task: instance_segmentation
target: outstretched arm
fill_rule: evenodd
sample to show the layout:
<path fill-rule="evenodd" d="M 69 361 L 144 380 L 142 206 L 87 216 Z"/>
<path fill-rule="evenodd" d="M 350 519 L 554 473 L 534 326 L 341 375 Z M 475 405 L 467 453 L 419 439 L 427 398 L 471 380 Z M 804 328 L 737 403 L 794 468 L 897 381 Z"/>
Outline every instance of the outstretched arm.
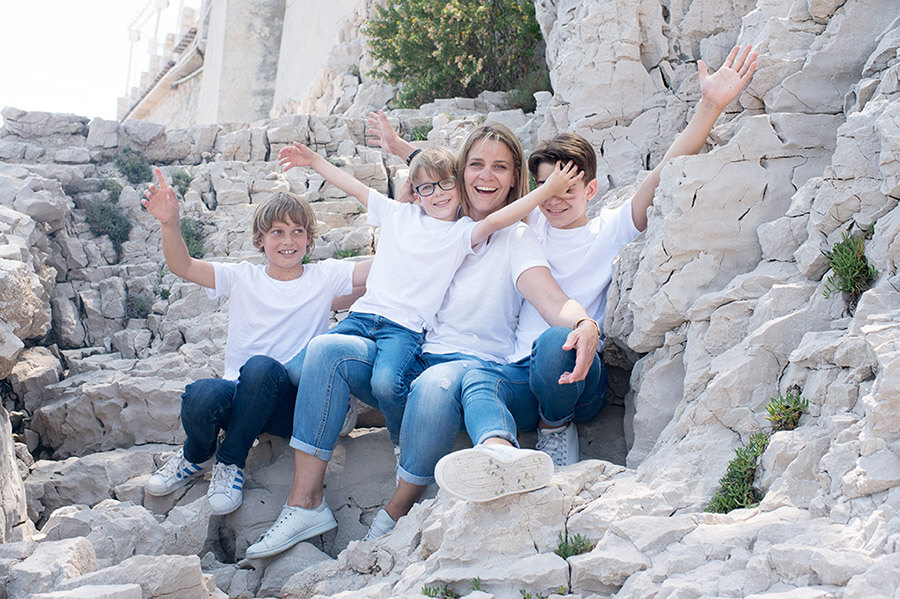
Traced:
<path fill-rule="evenodd" d="M 517 287 L 522 294 L 538 311 L 544 320 L 552 326 L 561 326 L 573 329 L 563 346 L 563 350 L 576 350 L 576 362 L 572 372 L 561 375 L 558 384 L 567 384 L 582 380 L 586 377 L 594 358 L 599 340 L 599 326 L 588 314 L 581 304 L 566 295 L 551 274 L 549 268 L 542 266 L 536 266 L 526 270 L 520 274 L 516 282 Z"/>
<path fill-rule="evenodd" d="M 376 113 L 369 113 L 368 120 L 369 128 L 368 133 L 371 137 L 367 140 L 369 144 L 380 147 L 389 153 L 406 160 L 416 148 L 410 143 L 402 139 L 396 132 L 388 121 L 386 116 L 381 109 Z"/>
<path fill-rule="evenodd" d="M 544 201 L 554 196 L 563 194 L 573 185 L 584 176 L 584 172 L 578 170 L 572 161 L 564 166 L 558 162 L 552 173 L 543 184 L 521 198 L 492 213 L 480 221 L 473 230 L 470 243 L 475 247 L 495 232 L 512 224 L 528 216 L 532 210 Z"/>
<path fill-rule="evenodd" d="M 151 184 L 140 203 L 161 223 L 162 247 L 168 268 L 174 274 L 184 279 L 210 289 L 215 289 L 215 273 L 212 264 L 191 257 L 181 234 L 178 201 L 174 190 L 169 186 L 159 168 L 155 168 L 158 185 Z"/>
<path fill-rule="evenodd" d="M 698 61 L 698 68 L 702 98 L 695 113 L 684 130 L 676 138 L 660 162 L 639 186 L 632 199 L 632 216 L 636 229 L 643 231 L 647 225 L 647 210 L 652 204 L 655 191 L 659 183 L 661 169 L 670 159 L 678 156 L 697 154 L 702 148 L 708 135 L 720 114 L 729 103 L 735 99 L 751 78 L 756 68 L 757 52 L 751 53 L 751 46 L 746 46 L 742 51 L 738 45 L 731 50 L 722 67 L 710 76 L 703 60 Z"/>
<path fill-rule="evenodd" d="M 279 162 L 285 172 L 294 166 L 303 166 L 310 167 L 323 176 L 327 182 L 337 187 L 349 195 L 354 196 L 362 205 L 367 206 L 369 188 L 354 177 L 329 162 L 306 146 L 295 141 L 294 144 L 281 149 L 278 156 Z"/>

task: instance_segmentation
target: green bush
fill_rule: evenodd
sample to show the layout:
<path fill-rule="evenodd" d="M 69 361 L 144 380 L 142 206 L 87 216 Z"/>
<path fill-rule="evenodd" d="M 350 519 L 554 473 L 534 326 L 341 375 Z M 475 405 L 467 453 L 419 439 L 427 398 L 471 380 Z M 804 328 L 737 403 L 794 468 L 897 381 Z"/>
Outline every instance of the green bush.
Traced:
<path fill-rule="evenodd" d="M 203 224 L 198 220 L 185 217 L 180 219 L 180 231 L 188 250 L 188 252 L 191 257 L 199 259 L 205 256 Z"/>
<path fill-rule="evenodd" d="M 431 124 L 426 124 L 413 128 L 410 135 L 411 141 L 427 141 L 429 132 L 433 129 Z"/>
<path fill-rule="evenodd" d="M 361 249 L 352 248 L 350 249 L 339 249 L 334 251 L 333 258 L 340 259 L 359 256 L 361 253 Z"/>
<path fill-rule="evenodd" d="M 150 163 L 139 153 L 134 151 L 127 147 L 123 147 L 116 158 L 115 163 L 117 168 L 122 174 L 132 185 L 136 185 L 152 181 L 153 173 Z"/>
<path fill-rule="evenodd" d="M 108 201 L 91 202 L 87 208 L 86 214 L 87 222 L 91 231 L 97 236 L 107 235 L 116 250 L 117 256 L 120 252 L 122 243 L 128 239 L 132 225 L 127 215 L 118 205 Z"/>
<path fill-rule="evenodd" d="M 722 513 L 727 513 L 735 509 L 752 507 L 758 504 L 762 497 L 758 491 L 752 487 L 759 458 L 768 446 L 769 438 L 769 432 L 759 431 L 751 436 L 748 444 L 734 450 L 736 455 L 729 463 L 725 475 L 719 482 L 719 488 L 705 508 L 707 512 Z"/>
<path fill-rule="evenodd" d="M 100 186 L 101 190 L 107 191 L 108 198 L 111 202 L 116 203 L 118 202 L 123 186 L 115 180 L 107 178 L 104 178 L 101 182 Z"/>
<path fill-rule="evenodd" d="M 558 545 L 555 553 L 564 559 L 569 557 L 586 553 L 592 550 L 594 545 L 585 537 L 580 534 L 575 534 L 570 538 L 567 533 L 560 532 L 558 535 Z"/>
<path fill-rule="evenodd" d="M 459 594 L 454 591 L 449 585 L 445 584 L 443 585 L 423 586 L 422 590 L 422 594 L 429 597 L 440 599 L 459 599 Z"/>
<path fill-rule="evenodd" d="M 188 190 L 192 179 L 191 175 L 184 169 L 179 169 L 172 172 L 172 182 L 180 197 L 183 198 Z"/>
<path fill-rule="evenodd" d="M 827 276 L 824 295 L 827 299 L 835 291 L 849 293 L 851 306 L 855 304 L 857 299 L 868 287 L 878 274 L 876 269 L 868 264 L 865 254 L 865 242 L 863 238 L 853 237 L 844 232 L 841 241 L 836 243 L 827 255 L 834 274 Z"/>
<path fill-rule="evenodd" d="M 371 55 L 379 66 L 371 74 L 402 85 L 397 99 L 400 106 L 417 106 L 439 97 L 444 98 L 460 96 L 473 97 L 485 90 L 508 90 L 516 88 L 530 73 L 546 69 L 542 61 L 535 60 L 535 51 L 541 39 L 540 28 L 535 18 L 533 2 L 521 0 L 389 0 L 382 6 L 376 6 L 376 16 L 367 22 L 364 32 L 368 38 Z"/>
<path fill-rule="evenodd" d="M 795 429 L 801 416 L 808 406 L 808 400 L 802 398 L 795 392 L 790 391 L 784 395 L 779 394 L 777 397 L 772 397 L 766 407 L 768 414 L 767 419 L 773 424 L 773 428 L 778 431 Z"/>
<path fill-rule="evenodd" d="M 153 295 L 147 292 L 140 292 L 133 294 L 128 292 L 126 300 L 126 319 L 145 319 L 149 314 L 154 300 Z"/>

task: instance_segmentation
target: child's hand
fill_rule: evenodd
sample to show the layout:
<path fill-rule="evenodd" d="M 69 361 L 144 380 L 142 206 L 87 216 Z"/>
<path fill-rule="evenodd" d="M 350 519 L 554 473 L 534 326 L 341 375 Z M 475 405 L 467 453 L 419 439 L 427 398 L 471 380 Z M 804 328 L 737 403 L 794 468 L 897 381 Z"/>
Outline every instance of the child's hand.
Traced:
<path fill-rule="evenodd" d="M 311 149 L 304 145 L 294 141 L 293 145 L 287 146 L 281 149 L 278 155 L 278 161 L 284 172 L 295 166 L 310 166 L 317 155 Z"/>
<path fill-rule="evenodd" d="M 156 218 L 163 224 L 168 224 L 172 222 L 178 222 L 179 214 L 179 204 L 174 190 L 167 183 L 165 178 L 159 168 L 155 168 L 158 185 L 151 184 L 148 189 L 144 194 L 146 199 L 141 199 L 141 204 Z"/>
<path fill-rule="evenodd" d="M 411 181 L 408 177 L 400 186 L 397 194 L 396 201 L 403 203 L 416 203 L 416 199 Z"/>
<path fill-rule="evenodd" d="M 576 182 L 582 179 L 584 175 L 584 171 L 579 171 L 574 162 L 570 161 L 565 165 L 560 162 L 557 163 L 553 171 L 541 186 L 546 189 L 550 196 L 559 196 L 564 195 L 571 186 Z"/>
<path fill-rule="evenodd" d="M 386 116 L 381 109 L 376 113 L 369 113 L 367 135 L 370 136 L 366 141 L 371 145 L 380 147 L 391 154 L 398 155 L 405 149 L 400 145 L 403 141 L 390 124 Z"/>
<path fill-rule="evenodd" d="M 756 60 L 759 55 L 755 52 L 751 53 L 751 46 L 747 45 L 741 52 L 739 46 L 735 46 L 729 54 L 721 68 L 709 75 L 706 65 L 702 60 L 698 61 L 698 67 L 701 93 L 703 98 L 720 110 L 724 109 L 729 103 L 735 99 L 753 75 L 757 65 Z"/>

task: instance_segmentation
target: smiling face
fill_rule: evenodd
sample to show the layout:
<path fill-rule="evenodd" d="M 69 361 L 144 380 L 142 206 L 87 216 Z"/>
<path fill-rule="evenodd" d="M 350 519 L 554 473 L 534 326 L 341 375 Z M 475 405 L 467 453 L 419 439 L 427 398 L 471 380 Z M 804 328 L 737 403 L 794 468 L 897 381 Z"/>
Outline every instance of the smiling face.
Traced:
<path fill-rule="evenodd" d="M 554 196 L 540 204 L 540 210 L 552 227 L 562 229 L 570 229 L 586 225 L 589 221 L 586 212 L 587 202 L 596 194 L 598 181 L 594 178 L 586 184 L 582 179 L 577 181 L 569 187 L 565 193 L 559 196 Z M 538 165 L 535 179 L 538 185 L 542 185 L 554 170 L 554 164 L 547 162 L 543 162 Z"/>
<path fill-rule="evenodd" d="M 302 262 L 307 250 L 309 242 L 309 234 L 305 227 L 289 219 L 285 221 L 274 221 L 270 229 L 263 234 L 257 243 L 258 247 L 264 252 L 268 260 L 267 273 L 273 278 L 279 280 L 289 280 L 297 278 L 302 274 L 303 266 Z"/>
<path fill-rule="evenodd" d="M 516 187 L 518 175 L 512 152 L 507 145 L 497 140 L 488 138 L 477 141 L 472 145 L 466 157 L 463 174 L 463 178 L 467 196 L 471 207 L 470 216 L 475 220 L 480 220 L 506 204 L 511 191 Z"/>
<path fill-rule="evenodd" d="M 430 169 L 423 168 L 417 171 L 412 181 L 413 189 L 419 189 L 431 185 L 433 192 L 429 195 L 421 195 L 418 191 L 414 194 L 416 200 L 428 216 L 442 221 L 457 221 L 458 209 L 460 204 L 459 195 L 459 189 L 452 174 L 442 174 Z M 444 188 L 452 185 L 451 189 Z"/>

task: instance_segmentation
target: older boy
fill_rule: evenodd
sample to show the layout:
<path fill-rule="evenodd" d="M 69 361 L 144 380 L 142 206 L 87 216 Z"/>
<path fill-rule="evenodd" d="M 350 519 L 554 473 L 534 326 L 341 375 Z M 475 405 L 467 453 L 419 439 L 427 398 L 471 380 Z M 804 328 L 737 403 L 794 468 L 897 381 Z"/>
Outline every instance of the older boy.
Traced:
<path fill-rule="evenodd" d="M 224 378 L 201 379 L 187 386 L 183 395 L 181 417 L 186 436 L 184 446 L 146 481 L 147 494 L 165 496 L 203 474 L 216 456 L 207 495 L 213 514 L 228 514 L 242 504 L 243 470 L 250 447 L 262 431 L 289 438 L 292 428 L 298 374 L 293 369 L 303 360 L 299 353 L 311 338 L 327 329 L 330 312 L 338 296 L 346 296 L 364 284 L 369 264 L 329 260 L 303 265 L 303 258 L 314 246 L 316 218 L 307 202 L 290 193 L 279 192 L 255 210 L 252 224 L 253 244 L 266 256 L 267 264 L 235 263 L 212 263 L 190 257 L 180 231 L 178 198 L 157 168 L 158 185 L 151 185 L 142 203 L 160 223 L 164 256 L 172 273 L 206 288 L 210 298 L 230 296 Z M 291 375 L 284 365 L 294 356 Z M 225 431 L 224 438 L 218 443 L 219 430 Z"/>
<path fill-rule="evenodd" d="M 642 181 L 633 197 L 609 213 L 590 219 L 586 215 L 587 202 L 597 193 L 595 150 L 584 138 L 575 134 L 562 134 L 540 145 L 529 158 L 529 170 L 540 186 L 558 161 L 572 161 L 585 176 L 571 185 L 566 193 L 544 201 L 529 221 L 544 249 L 553 275 L 567 295 L 581 303 L 593 318 L 602 338 L 599 324 L 604 318 L 607 291 L 612 277 L 612 262 L 621 248 L 647 227 L 647 210 L 652 204 L 662 167 L 673 157 L 698 153 L 719 115 L 749 81 L 755 69 L 757 55 L 749 46 L 733 48 L 722 67 L 710 76 L 702 60 L 698 64 L 702 99 L 684 131 L 676 138 L 658 166 Z M 549 454 L 558 467 L 578 462 L 578 440 L 574 422 L 586 422 L 598 415 L 605 401 L 606 373 L 598 352 L 584 381 L 560 385 L 560 375 L 574 366 L 574 352 L 561 349 L 567 330 L 551 328 L 528 302 L 519 314 L 516 347 L 507 365 L 471 371 L 464 380 L 463 403 L 499 399 L 507 405 L 521 430 L 539 429 L 537 448 Z M 498 488 L 473 490 L 456 483 L 461 478 L 455 474 L 479 463 L 478 447 L 449 454 L 437 464 L 436 477 L 441 487 L 458 496 L 470 499 L 505 494 L 503 475 L 487 477 L 482 484 Z"/>

